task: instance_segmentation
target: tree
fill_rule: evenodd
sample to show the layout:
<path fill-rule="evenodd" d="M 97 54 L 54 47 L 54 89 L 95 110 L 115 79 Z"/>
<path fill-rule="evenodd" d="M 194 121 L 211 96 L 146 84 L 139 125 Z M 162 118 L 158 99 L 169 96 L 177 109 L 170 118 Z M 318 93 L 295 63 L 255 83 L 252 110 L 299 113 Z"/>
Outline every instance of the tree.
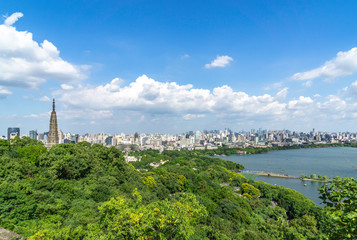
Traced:
<path fill-rule="evenodd" d="M 39 157 L 44 153 L 48 152 L 47 151 L 46 147 L 42 146 L 44 145 L 37 144 L 39 145 L 25 145 L 27 146 L 17 148 L 17 152 L 30 163 L 33 164 L 38 164 Z"/>
<path fill-rule="evenodd" d="M 193 194 L 184 193 L 177 201 L 164 200 L 144 205 L 140 205 L 140 194 L 135 189 L 133 193 L 137 199 L 135 203 L 122 197 L 113 198 L 99 207 L 101 216 L 99 226 L 105 235 L 105 239 L 189 239 L 194 233 L 194 224 L 200 219 L 207 216 L 207 212 L 204 206 L 200 205 Z"/>
<path fill-rule="evenodd" d="M 255 199 L 259 197 L 261 193 L 260 194 L 260 190 L 251 185 L 247 183 L 243 183 L 241 188 L 243 195 L 244 196 L 245 196 L 251 199 Z"/>
<path fill-rule="evenodd" d="M 6 140 L 0 139 L 0 155 L 2 155 L 6 152 L 10 151 L 10 141 Z"/>
<path fill-rule="evenodd" d="M 184 188 L 184 186 L 186 182 L 186 177 L 182 175 L 179 175 L 177 180 L 177 184 L 178 183 L 180 187 L 179 186 L 179 190 L 183 190 Z"/>
<path fill-rule="evenodd" d="M 336 177 L 333 181 L 329 182 L 329 185 L 320 187 L 321 198 L 326 205 L 325 209 L 330 215 L 334 221 L 334 225 L 330 230 L 329 236 L 333 239 L 357 239 L 357 181 L 353 178 L 342 178 Z"/>
<path fill-rule="evenodd" d="M 158 184 L 156 182 L 155 180 L 152 176 L 143 176 L 142 178 L 142 182 L 146 185 L 148 189 L 151 189 Z"/>

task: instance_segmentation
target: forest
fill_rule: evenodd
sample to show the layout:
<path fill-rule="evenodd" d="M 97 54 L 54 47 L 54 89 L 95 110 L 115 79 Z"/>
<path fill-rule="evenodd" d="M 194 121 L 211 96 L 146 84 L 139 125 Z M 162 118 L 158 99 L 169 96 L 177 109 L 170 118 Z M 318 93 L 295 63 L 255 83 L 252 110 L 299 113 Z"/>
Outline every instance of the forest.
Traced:
<path fill-rule="evenodd" d="M 132 153 L 142 160 L 129 164 L 125 162 L 124 153 L 115 148 L 84 142 L 76 144 L 59 144 L 49 150 L 40 142 L 26 137 L 20 138 L 9 140 L 0 140 L 0 226 L 15 232 L 30 240 L 41 239 L 208 239 L 357 239 L 357 214 L 356 210 L 357 198 L 357 181 L 352 178 L 337 178 L 327 186 L 321 188 L 321 199 L 327 206 L 323 208 L 318 207 L 310 200 L 293 190 L 248 179 L 238 172 L 245 167 L 239 164 L 210 157 L 210 152 L 184 151 L 162 151 L 149 150 Z M 223 148 L 212 154 L 227 154 L 230 150 Z M 151 163 L 163 163 L 154 168 Z"/>

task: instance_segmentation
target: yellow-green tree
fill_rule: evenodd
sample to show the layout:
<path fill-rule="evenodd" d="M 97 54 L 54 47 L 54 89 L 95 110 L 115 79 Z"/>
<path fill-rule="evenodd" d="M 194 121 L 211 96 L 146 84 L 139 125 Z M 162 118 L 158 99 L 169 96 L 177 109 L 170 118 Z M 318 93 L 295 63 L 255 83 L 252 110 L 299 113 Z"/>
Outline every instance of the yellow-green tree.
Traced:
<path fill-rule="evenodd" d="M 261 193 L 260 194 L 260 190 L 251 185 L 247 183 L 243 183 L 241 187 L 241 190 L 243 194 L 243 196 L 245 196 L 250 199 L 255 199 L 259 197 Z"/>
<path fill-rule="evenodd" d="M 181 192 L 184 188 L 184 186 L 186 182 L 186 177 L 182 175 L 179 175 L 177 181 L 177 182 L 179 185 L 180 186 L 179 189 Z"/>
<path fill-rule="evenodd" d="M 100 224 L 101 236 L 105 235 L 105 239 L 189 239 L 194 233 L 194 223 L 201 218 L 207 216 L 207 212 L 203 206 L 199 204 L 194 195 L 185 193 L 178 201 L 174 201 L 166 200 L 154 202 L 147 205 L 141 205 L 133 204 L 133 201 L 128 200 L 121 197 L 113 198 L 102 205 L 99 209 L 101 216 Z M 137 197 L 138 192 L 134 193 Z"/>
<path fill-rule="evenodd" d="M 157 185 L 156 181 L 155 180 L 152 176 L 143 176 L 142 178 L 142 182 L 146 185 L 148 189 L 150 189 Z"/>

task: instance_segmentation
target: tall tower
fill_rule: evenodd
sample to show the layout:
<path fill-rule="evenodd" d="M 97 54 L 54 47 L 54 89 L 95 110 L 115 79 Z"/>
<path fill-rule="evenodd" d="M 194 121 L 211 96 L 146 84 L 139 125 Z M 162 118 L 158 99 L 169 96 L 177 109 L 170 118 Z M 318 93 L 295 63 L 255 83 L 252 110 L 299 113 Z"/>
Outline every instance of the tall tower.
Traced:
<path fill-rule="evenodd" d="M 55 109 L 55 99 L 53 99 L 53 109 L 51 113 L 49 129 L 48 137 L 47 148 L 49 149 L 53 146 L 58 144 L 59 143 L 57 123 L 57 119 Z"/>

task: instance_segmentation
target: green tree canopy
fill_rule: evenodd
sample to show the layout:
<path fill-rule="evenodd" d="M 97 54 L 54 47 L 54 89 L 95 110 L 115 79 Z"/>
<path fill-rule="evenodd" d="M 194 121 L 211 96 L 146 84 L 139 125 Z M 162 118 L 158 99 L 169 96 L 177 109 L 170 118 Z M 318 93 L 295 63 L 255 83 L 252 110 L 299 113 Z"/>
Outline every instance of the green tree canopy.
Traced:
<path fill-rule="evenodd" d="M 353 178 L 340 178 L 339 177 L 331 181 L 328 186 L 322 186 L 320 189 L 321 196 L 320 197 L 326 205 L 326 209 L 332 217 L 334 221 L 334 226 L 330 230 L 330 237 L 333 239 L 357 239 L 357 181 Z"/>

